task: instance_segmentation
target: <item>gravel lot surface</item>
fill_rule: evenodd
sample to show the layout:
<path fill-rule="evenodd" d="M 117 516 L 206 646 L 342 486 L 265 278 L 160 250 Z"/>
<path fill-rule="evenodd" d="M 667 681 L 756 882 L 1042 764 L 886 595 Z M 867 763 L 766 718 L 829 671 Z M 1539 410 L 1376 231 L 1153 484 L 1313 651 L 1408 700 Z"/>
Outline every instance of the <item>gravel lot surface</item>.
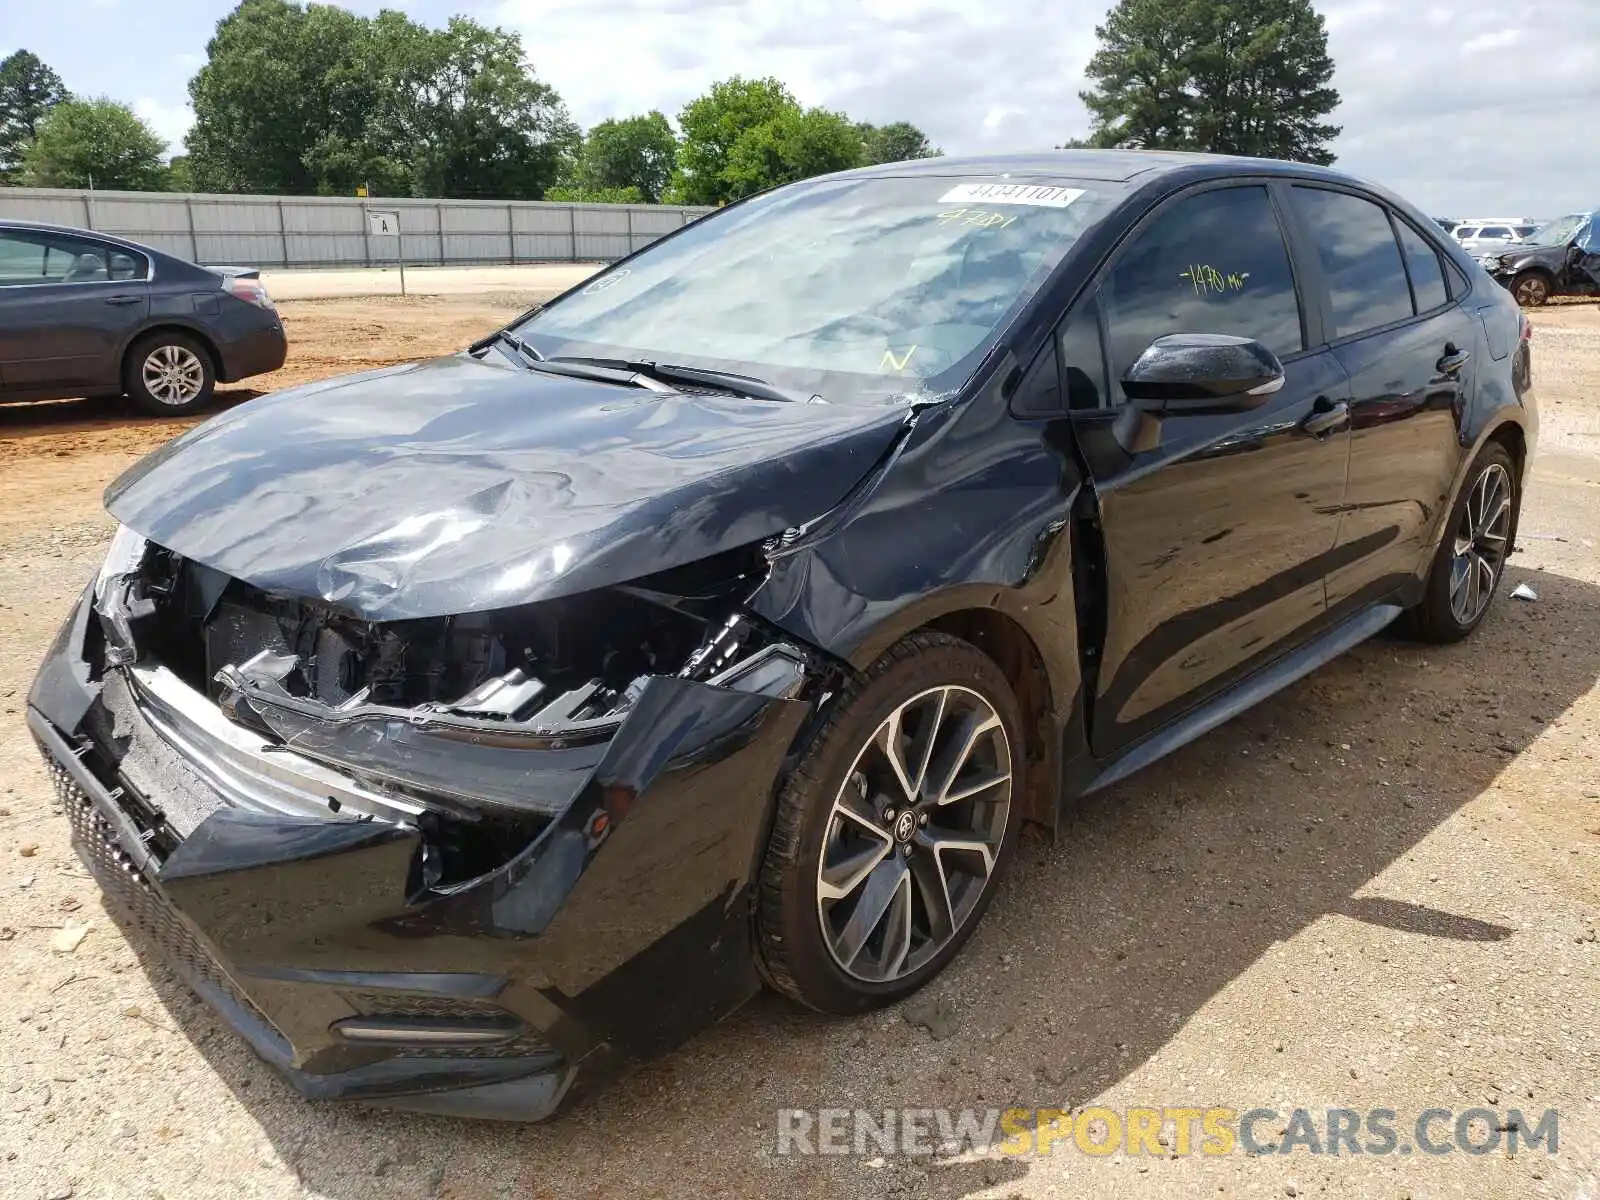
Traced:
<path fill-rule="evenodd" d="M 1380 637 L 1155 767 L 1075 808 L 1055 845 L 1031 840 L 979 933 L 929 993 L 951 1014 L 933 1033 L 897 1009 L 852 1021 L 818 1018 L 767 996 L 562 1120 L 540 1127 L 477 1124 L 301 1101 L 172 979 L 125 942 L 73 852 L 22 721 L 24 696 L 40 653 L 96 563 L 109 530 L 98 493 L 120 469 L 182 428 L 83 402 L 0 409 L 0 964 L 0 1197 L 415 1197 L 759 1195 L 1516 1197 L 1600 1195 L 1600 364 L 1600 306 L 1567 304 L 1536 312 L 1535 365 L 1544 436 L 1506 586 L 1476 638 L 1445 650 Z M 1423 1108 L 1561 1111 L 1558 1154 L 1090 1156 L 1064 1145 L 1048 1158 L 778 1158 L 773 1152 L 779 1107 L 1162 1105 L 1397 1109 L 1402 1132 Z M 525 292 L 437 298 L 299 301 L 283 304 L 293 349 L 283 371 L 228 392 L 232 399 L 322 375 L 456 349 L 538 297 Z M 1516 583 L 1532 585 L 1535 603 L 1506 597 Z"/>

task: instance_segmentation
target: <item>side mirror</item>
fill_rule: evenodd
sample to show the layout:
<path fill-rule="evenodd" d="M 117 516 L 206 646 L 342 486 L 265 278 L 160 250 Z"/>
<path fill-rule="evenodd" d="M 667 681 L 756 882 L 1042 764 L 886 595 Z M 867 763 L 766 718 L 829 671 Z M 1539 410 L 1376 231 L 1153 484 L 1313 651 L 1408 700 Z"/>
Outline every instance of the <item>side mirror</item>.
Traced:
<path fill-rule="evenodd" d="M 1272 351 L 1254 339 L 1218 334 L 1176 334 L 1159 337 L 1134 361 L 1122 383 L 1123 392 L 1135 408 L 1154 417 L 1242 412 L 1259 407 L 1281 388 L 1285 380 L 1283 365 Z"/>

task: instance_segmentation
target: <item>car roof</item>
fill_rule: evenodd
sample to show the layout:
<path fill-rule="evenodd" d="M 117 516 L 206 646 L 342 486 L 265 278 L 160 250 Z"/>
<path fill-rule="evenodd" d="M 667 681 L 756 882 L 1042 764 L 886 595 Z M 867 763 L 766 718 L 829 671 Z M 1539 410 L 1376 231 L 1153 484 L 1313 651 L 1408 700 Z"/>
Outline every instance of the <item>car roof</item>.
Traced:
<path fill-rule="evenodd" d="M 1140 177 L 1151 178 L 1182 171 L 1196 178 L 1237 174 L 1280 174 L 1350 181 L 1352 177 L 1318 166 L 1275 159 L 1169 151 L 1074 149 L 1045 152 L 979 156 L 946 156 L 866 167 L 833 176 L 841 178 L 873 176 L 1005 176 L 1028 179 L 1065 179 L 1128 182 Z"/>
<path fill-rule="evenodd" d="M 85 228 L 8 219 L 0 219 L 0 230 L 7 230 L 76 236 L 92 238 L 137 251 L 143 254 L 169 258 L 173 256 L 111 233 Z"/>

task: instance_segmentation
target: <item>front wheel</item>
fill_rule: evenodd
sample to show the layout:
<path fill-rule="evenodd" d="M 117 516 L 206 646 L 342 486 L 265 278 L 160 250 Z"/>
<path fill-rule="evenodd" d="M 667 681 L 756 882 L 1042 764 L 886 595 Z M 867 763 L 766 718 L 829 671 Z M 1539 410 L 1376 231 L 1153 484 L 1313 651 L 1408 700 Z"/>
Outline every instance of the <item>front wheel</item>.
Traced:
<path fill-rule="evenodd" d="M 1503 446 L 1493 441 L 1485 447 L 1469 471 L 1467 481 L 1452 510 L 1446 532 L 1433 562 L 1422 603 L 1412 612 L 1416 633 L 1428 641 L 1447 643 L 1465 639 L 1481 622 L 1498 586 L 1513 543 L 1520 510 L 1520 491 L 1512 458 Z"/>
<path fill-rule="evenodd" d="M 1518 304 L 1524 307 L 1537 307 L 1545 305 L 1550 297 L 1551 291 L 1549 279 L 1540 272 L 1531 271 L 1521 273 L 1513 279 L 1511 289 L 1512 293 Z"/>
<path fill-rule="evenodd" d="M 985 912 L 1013 848 L 1020 814 L 1012 796 L 1024 762 L 1019 704 L 996 663 L 969 643 L 941 634 L 921 633 L 891 647 L 862 680 L 845 688 L 782 791 L 760 881 L 756 936 L 764 975 L 776 989 L 816 1010 L 849 1014 L 891 1003 L 925 984 L 955 956 Z"/>

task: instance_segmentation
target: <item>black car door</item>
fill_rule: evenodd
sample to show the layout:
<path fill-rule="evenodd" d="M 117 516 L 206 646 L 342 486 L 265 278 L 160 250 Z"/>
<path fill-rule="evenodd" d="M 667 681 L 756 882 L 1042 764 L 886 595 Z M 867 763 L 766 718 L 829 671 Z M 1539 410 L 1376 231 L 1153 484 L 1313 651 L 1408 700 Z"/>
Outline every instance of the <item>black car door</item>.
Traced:
<path fill-rule="evenodd" d="M 144 255 L 81 236 L 12 229 L 0 230 L 0 376 L 4 377 L 7 392 L 94 390 L 117 386 L 120 368 L 119 355 L 129 336 L 144 320 L 149 308 L 149 261 Z"/>
<path fill-rule="evenodd" d="M 1348 460 L 1347 381 L 1338 364 L 1308 331 L 1274 194 L 1265 183 L 1206 188 L 1169 201 L 1141 224 L 1115 255 L 1092 300 L 1081 305 L 1065 327 L 1061 347 L 1070 396 L 1084 394 L 1081 377 L 1094 322 L 1103 325 L 1110 404 L 1103 410 L 1073 414 L 1097 492 L 1108 574 L 1104 648 L 1097 675 L 1090 743 L 1102 757 L 1154 730 L 1302 639 L 1325 615 L 1324 579 L 1335 544 Z M 1234 334 L 1256 338 L 1281 357 L 1287 382 L 1264 406 L 1246 413 L 1168 417 L 1155 447 L 1128 456 L 1107 444 L 1121 397 L 1117 381 L 1154 338 L 1178 332 Z"/>
<path fill-rule="evenodd" d="M 1339 535 L 1339 564 L 1328 577 L 1330 610 L 1351 609 L 1391 595 L 1417 576 L 1463 455 L 1457 421 L 1471 399 L 1476 373 L 1491 354 L 1475 311 L 1452 294 L 1451 275 L 1435 249 L 1415 227 L 1373 199 L 1341 190 L 1298 184 L 1289 190 L 1291 207 L 1316 251 L 1311 269 L 1325 282 L 1327 328 L 1334 352 L 1351 380 L 1352 447 L 1349 487 Z"/>

